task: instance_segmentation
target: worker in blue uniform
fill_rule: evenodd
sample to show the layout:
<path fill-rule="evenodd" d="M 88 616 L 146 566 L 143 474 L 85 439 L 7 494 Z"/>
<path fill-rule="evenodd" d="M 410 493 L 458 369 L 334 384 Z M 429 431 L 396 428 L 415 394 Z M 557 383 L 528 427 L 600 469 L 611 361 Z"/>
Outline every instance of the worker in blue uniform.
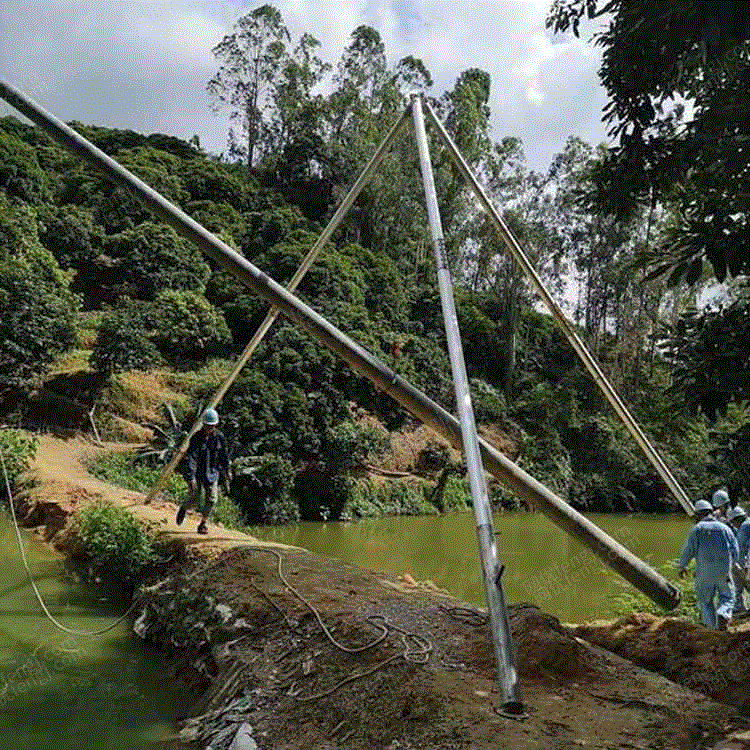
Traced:
<path fill-rule="evenodd" d="M 742 508 L 736 506 L 727 512 L 726 521 L 735 532 L 737 539 L 739 554 L 738 560 L 733 567 L 732 576 L 735 585 L 736 599 L 734 613 L 738 615 L 748 613 L 744 598 L 744 590 L 750 591 L 750 580 L 748 576 L 748 548 L 750 544 L 750 521 Z"/>
<path fill-rule="evenodd" d="M 695 505 L 694 510 L 697 522 L 687 536 L 677 567 L 681 578 L 687 574 L 687 566 L 693 558 L 696 562 L 695 577 L 695 591 L 697 603 L 705 626 L 725 631 L 732 616 L 735 598 L 735 590 L 730 576 L 734 564 L 739 558 L 738 544 L 734 534 L 727 524 L 712 517 L 713 509 L 712 504 L 704 500 L 699 500 Z"/>

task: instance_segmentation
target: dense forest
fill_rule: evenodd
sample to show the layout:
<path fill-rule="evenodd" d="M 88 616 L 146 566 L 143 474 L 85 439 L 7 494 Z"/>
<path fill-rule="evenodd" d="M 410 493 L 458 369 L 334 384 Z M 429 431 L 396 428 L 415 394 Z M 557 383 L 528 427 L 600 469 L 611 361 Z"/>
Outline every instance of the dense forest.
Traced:
<path fill-rule="evenodd" d="M 545 172 L 530 169 L 518 137 L 493 138 L 490 125 L 490 77 L 474 67 L 459 74 L 452 89 L 436 95 L 425 64 L 409 56 L 391 65 L 376 29 L 358 26 L 335 66 L 318 58 L 318 42 L 308 33 L 293 43 L 278 10 L 267 5 L 246 14 L 214 49 L 218 71 L 206 86 L 213 105 L 230 107 L 234 124 L 225 155 L 205 154 L 196 135 L 191 141 L 72 123 L 76 130 L 176 204 L 275 279 L 286 283 L 413 93 L 425 94 L 538 269 L 665 460 L 693 498 L 726 484 L 735 499 L 750 499 L 749 383 L 750 301 L 740 254 L 696 237 L 696 206 L 685 212 L 685 191 L 708 192 L 704 179 L 661 181 L 659 195 L 633 177 L 633 157 L 626 149 L 588 144 L 573 135 Z M 125 194 L 28 124 L 7 116 L 0 121 L 0 393 L 6 424 L 29 421 L 31 399 L 45 389 L 91 406 L 99 404 L 103 435 L 117 435 L 105 412 L 122 373 L 152 371 L 189 387 L 190 399 L 175 405 L 179 421 L 189 422 L 221 380 L 222 365 L 242 350 L 266 314 L 267 306 Z M 430 143 L 465 355 L 478 421 L 507 437 L 512 459 L 579 509 L 662 511 L 676 506 L 514 264 L 437 140 Z M 235 466 L 265 469 L 238 475 L 235 497 L 250 520 L 367 516 L 370 506 L 356 493 L 355 469 L 385 449 L 388 433 L 410 427 L 410 418 L 394 403 L 293 325 L 279 319 L 226 397 L 220 411 L 235 448 Z M 452 387 L 416 150 L 409 125 L 297 291 L 302 299 L 435 400 L 451 409 Z M 425 498 L 448 477 L 459 486 L 462 467 L 437 443 L 425 463 Z M 573 22 L 578 3 L 558 3 L 556 23 L 562 29 Z M 52 378 L 61 356 L 80 363 L 79 371 Z M 515 499 L 495 484 L 492 499 L 512 508 Z M 677 120 L 675 112 L 653 126 L 663 134 Z M 633 195 L 612 194 L 625 173 Z M 405 497 L 395 504 L 402 513 L 421 511 Z M 702 203 L 704 212 L 717 212 L 713 193 Z M 717 292 L 715 278 L 731 277 Z M 702 95 L 715 106 L 716 90 Z M 463 491 L 451 507 L 468 502 Z M 706 308 L 707 288 L 716 302 Z"/>

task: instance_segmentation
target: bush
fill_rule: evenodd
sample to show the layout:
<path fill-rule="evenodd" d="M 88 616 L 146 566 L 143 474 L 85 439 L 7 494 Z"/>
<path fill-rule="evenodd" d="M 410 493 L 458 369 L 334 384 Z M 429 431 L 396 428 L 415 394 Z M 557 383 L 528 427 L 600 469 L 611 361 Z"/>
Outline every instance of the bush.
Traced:
<path fill-rule="evenodd" d="M 231 343 L 230 333 L 222 314 L 201 295 L 194 292 L 169 290 L 160 294 L 154 302 L 154 320 L 156 327 L 153 339 L 159 350 L 165 357 L 204 360 L 207 356 L 223 353 Z"/>
<path fill-rule="evenodd" d="M 296 500 L 290 495 L 295 476 L 295 472 L 291 462 L 276 454 L 265 454 L 258 457 L 240 457 L 233 462 L 233 470 L 234 476 L 231 488 L 232 497 L 239 507 L 246 521 L 251 525 L 288 523 L 299 521 L 299 509 Z"/>
<path fill-rule="evenodd" d="M 79 300 L 70 290 L 70 277 L 63 272 L 50 252 L 43 248 L 39 241 L 34 213 L 29 208 L 12 205 L 0 192 L 0 311 L 0 394 L 5 386 L 34 386 L 57 355 L 71 348 L 76 340 L 76 316 Z"/>
<path fill-rule="evenodd" d="M 373 425 L 367 425 L 346 420 L 326 430 L 326 452 L 329 463 L 339 467 L 352 467 L 360 464 L 371 455 L 380 455 L 389 445 L 389 436 L 383 429 Z"/>
<path fill-rule="evenodd" d="M 349 478 L 346 483 L 349 496 L 343 504 L 341 519 L 372 518 L 391 515 L 437 515 L 437 509 L 427 501 L 429 484 L 425 482 L 386 482 L 378 485 L 369 480 L 353 480 Z"/>
<path fill-rule="evenodd" d="M 156 346 L 149 337 L 145 315 L 144 306 L 137 303 L 127 303 L 122 306 L 107 312 L 102 316 L 93 348 L 92 361 L 95 369 L 103 375 L 109 376 L 115 373 L 137 370 L 146 370 L 156 366 L 161 362 L 161 356 Z"/>
<path fill-rule="evenodd" d="M 0 449 L 2 453 L 9 482 L 12 487 L 18 484 L 19 477 L 28 470 L 35 455 L 38 444 L 37 438 L 32 434 L 22 430 L 12 429 L 1 429 L 0 434 Z M 3 485 L 2 490 L 2 497 L 7 494 Z"/>
<path fill-rule="evenodd" d="M 147 525 L 137 519 L 124 508 L 117 507 L 102 501 L 98 501 L 86 507 L 75 515 L 71 531 L 80 555 L 88 562 L 91 572 L 95 576 L 105 575 L 127 583 L 136 581 L 159 560 L 155 535 Z"/>

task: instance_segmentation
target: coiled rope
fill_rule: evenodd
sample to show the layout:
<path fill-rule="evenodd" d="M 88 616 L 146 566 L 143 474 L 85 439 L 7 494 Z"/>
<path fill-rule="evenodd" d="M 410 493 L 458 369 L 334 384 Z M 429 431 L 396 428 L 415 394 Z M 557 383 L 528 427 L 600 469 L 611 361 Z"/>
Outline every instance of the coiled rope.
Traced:
<path fill-rule="evenodd" d="M 354 654 L 371 649 L 383 642 L 391 632 L 399 632 L 404 647 L 403 651 L 380 662 L 371 669 L 353 674 L 340 681 L 328 690 L 308 696 L 300 697 L 297 691 L 290 690 L 290 695 L 300 702 L 308 702 L 328 696 L 347 683 L 370 675 L 389 664 L 401 658 L 409 662 L 421 664 L 427 663 L 434 647 L 429 639 L 395 626 L 384 615 L 370 615 L 366 620 L 381 632 L 374 640 L 362 646 L 352 647 L 344 645 L 335 638 L 324 622 L 319 612 L 289 581 L 283 571 L 283 556 L 273 548 L 250 545 L 239 548 L 271 554 L 277 560 L 277 575 L 289 591 L 310 610 L 315 617 L 322 631 L 335 648 L 347 653 Z M 289 624 L 290 618 L 282 612 L 285 621 Z M 274 604 L 277 611 L 282 610 Z M 258 586 L 252 586 L 258 591 Z"/>
<path fill-rule="evenodd" d="M 137 603 L 136 599 L 124 614 L 106 628 L 94 631 L 86 631 L 69 628 L 61 623 L 50 613 L 36 584 L 26 558 L 25 549 L 16 516 L 13 497 L 8 476 L 2 448 L 0 446 L 0 458 L 9 505 L 22 561 L 28 577 L 29 582 L 44 613 L 51 623 L 61 631 L 74 636 L 95 637 L 103 635 L 120 625 L 131 614 Z"/>

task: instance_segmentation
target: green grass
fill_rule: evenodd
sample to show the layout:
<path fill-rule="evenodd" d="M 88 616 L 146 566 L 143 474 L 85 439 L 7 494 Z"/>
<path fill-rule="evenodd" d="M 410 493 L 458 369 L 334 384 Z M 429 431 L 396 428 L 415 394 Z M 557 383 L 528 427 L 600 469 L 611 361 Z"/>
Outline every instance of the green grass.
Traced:
<path fill-rule="evenodd" d="M 102 454 L 93 459 L 88 466 L 89 471 L 98 478 L 124 488 L 144 493 L 148 493 L 158 477 L 160 470 L 140 465 L 134 462 L 134 454 L 129 452 L 116 452 L 114 453 Z M 212 522 L 221 524 L 225 527 L 245 531 L 249 528 L 244 524 L 240 511 L 231 499 L 220 488 L 218 500 L 214 507 L 211 518 Z M 173 473 L 169 478 L 161 494 L 166 499 L 179 504 L 188 498 L 188 486 L 180 475 Z"/>

